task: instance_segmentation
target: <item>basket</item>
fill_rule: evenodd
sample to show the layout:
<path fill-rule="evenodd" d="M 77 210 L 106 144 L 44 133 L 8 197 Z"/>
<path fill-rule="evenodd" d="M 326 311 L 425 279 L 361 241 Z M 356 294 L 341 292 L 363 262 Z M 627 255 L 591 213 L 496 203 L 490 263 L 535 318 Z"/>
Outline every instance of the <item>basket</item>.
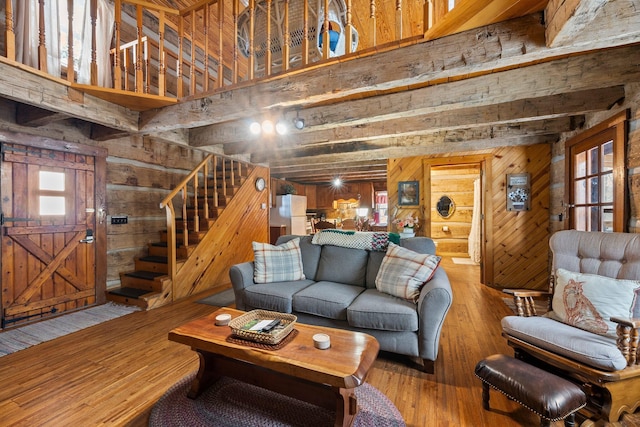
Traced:
<path fill-rule="evenodd" d="M 229 322 L 230 327 L 233 335 L 240 338 L 271 345 L 277 344 L 281 341 L 293 330 L 297 317 L 291 314 L 261 310 L 253 310 L 236 318 Z M 281 320 L 280 326 L 268 332 L 253 331 L 242 328 L 246 325 L 255 320 L 267 320 L 266 319 Z"/>

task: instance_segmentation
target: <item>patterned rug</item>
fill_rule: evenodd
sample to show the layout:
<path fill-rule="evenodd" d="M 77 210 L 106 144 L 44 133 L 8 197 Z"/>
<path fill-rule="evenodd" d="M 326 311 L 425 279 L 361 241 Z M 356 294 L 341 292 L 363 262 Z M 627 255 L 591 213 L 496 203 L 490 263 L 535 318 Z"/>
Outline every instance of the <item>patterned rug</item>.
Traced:
<path fill-rule="evenodd" d="M 334 426 L 335 412 L 226 377 L 222 378 L 209 388 L 198 399 L 189 399 L 186 395 L 194 375 L 184 378 L 172 387 L 160 398 L 151 411 L 149 427 L 187 426 L 192 427 L 214 426 L 219 427 L 275 427 L 294 426 L 307 427 Z M 371 385 L 366 383 L 355 390 L 360 409 L 352 425 L 354 427 L 390 427 L 405 426 L 404 420 L 397 409 L 387 397 Z"/>
<path fill-rule="evenodd" d="M 139 307 L 122 305 L 110 302 L 71 313 L 61 315 L 57 317 L 8 330 L 0 333 L 0 357 L 10 354 L 15 352 L 71 333 L 140 310 Z"/>

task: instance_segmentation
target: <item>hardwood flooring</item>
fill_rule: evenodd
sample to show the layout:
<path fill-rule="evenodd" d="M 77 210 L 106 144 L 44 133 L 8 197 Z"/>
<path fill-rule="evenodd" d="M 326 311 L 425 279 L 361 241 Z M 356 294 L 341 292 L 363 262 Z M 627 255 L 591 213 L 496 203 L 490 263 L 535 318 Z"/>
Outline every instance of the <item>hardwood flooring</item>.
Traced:
<path fill-rule="evenodd" d="M 217 307 L 196 303 L 200 296 L 146 312 L 137 312 L 4 357 L 0 358 L 0 426 L 142 426 L 147 424 L 149 413 L 154 403 L 169 387 L 188 374 L 197 370 L 198 362 L 196 355 L 187 346 L 167 341 L 167 333 L 178 325 L 213 312 Z M 503 301 L 503 293 L 479 284 L 478 266 L 455 265 L 445 258 L 443 265 L 451 280 L 454 294 L 453 305 L 444 324 L 435 375 L 429 375 L 416 370 L 408 358 L 386 354 L 380 354 L 367 380 L 388 396 L 401 412 L 408 426 L 474 426 L 539 426 L 538 417 L 498 393 L 491 392 L 491 411 L 483 410 L 481 402 L 481 384 L 472 371 L 480 359 L 495 353 L 513 354 L 500 335 L 500 318 L 511 313 Z M 624 426 L 636 426 L 633 420 L 625 421 Z M 553 426 L 563 426 L 562 421 Z"/>

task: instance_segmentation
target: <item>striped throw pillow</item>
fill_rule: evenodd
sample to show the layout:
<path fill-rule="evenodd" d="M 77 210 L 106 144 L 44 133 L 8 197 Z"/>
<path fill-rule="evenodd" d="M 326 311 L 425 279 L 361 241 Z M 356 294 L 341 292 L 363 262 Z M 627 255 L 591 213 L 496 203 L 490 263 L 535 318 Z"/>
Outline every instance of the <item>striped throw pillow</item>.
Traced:
<path fill-rule="evenodd" d="M 441 259 L 439 256 L 427 254 L 420 254 L 392 243 L 389 243 L 388 250 L 383 259 L 375 281 L 377 290 L 401 298 L 414 302 L 418 300 L 422 286 L 432 277 Z"/>
<path fill-rule="evenodd" d="M 281 245 L 277 246 L 264 243 L 252 242 L 254 254 L 254 283 L 267 283 L 300 280 L 305 279 L 300 248 L 300 238 L 295 238 Z"/>

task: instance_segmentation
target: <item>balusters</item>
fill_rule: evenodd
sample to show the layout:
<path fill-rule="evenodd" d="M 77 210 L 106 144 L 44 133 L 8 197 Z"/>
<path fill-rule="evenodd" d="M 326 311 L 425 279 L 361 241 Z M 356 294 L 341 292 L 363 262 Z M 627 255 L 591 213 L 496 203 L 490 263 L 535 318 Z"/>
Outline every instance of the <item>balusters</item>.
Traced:
<path fill-rule="evenodd" d="M 402 29 L 402 0 L 396 0 L 396 40 L 400 40 L 403 38 Z"/>
<path fill-rule="evenodd" d="M 266 0 L 266 6 L 267 10 L 266 17 L 266 43 L 265 66 L 265 72 L 266 76 L 271 75 L 272 65 L 271 41 L 272 33 L 271 24 L 272 4 L 272 0 Z"/>
<path fill-rule="evenodd" d="M 309 64 L 309 7 L 308 0 L 303 0 L 303 28 L 302 51 L 302 65 L 303 67 Z"/>
<path fill-rule="evenodd" d="M 45 43 L 45 0 L 39 0 L 39 33 L 38 56 L 38 66 L 40 71 L 47 72 L 47 53 Z"/>
<path fill-rule="evenodd" d="M 254 34 L 255 30 L 255 0 L 249 0 L 250 20 L 249 50 L 248 79 L 251 80 L 254 80 L 255 60 Z M 304 3 L 306 4 L 306 0 Z"/>
<path fill-rule="evenodd" d="M 190 95 L 195 95 L 197 86 L 196 77 L 196 42 L 195 44 L 196 36 L 195 32 L 196 22 L 196 13 L 195 9 L 191 11 L 191 41 L 190 39 L 191 47 L 191 52 L 190 75 Z"/>
<path fill-rule="evenodd" d="M 182 199 L 182 212 L 183 234 L 183 244 L 186 248 L 189 242 L 188 237 L 188 225 L 187 206 L 188 202 L 187 187 L 186 183 L 181 189 Z"/>
<path fill-rule="evenodd" d="M 199 232 L 199 196 L 198 173 L 196 173 L 193 178 L 193 190 L 194 198 L 193 202 L 194 214 L 193 218 L 194 226 L 194 232 L 197 233 Z"/>
<path fill-rule="evenodd" d="M 75 81 L 74 59 L 73 40 L 73 16 L 74 4 L 73 0 L 67 0 L 68 24 L 68 35 L 67 46 L 68 50 L 67 65 L 67 81 L 71 82 Z M 62 39 L 60 42 L 62 43 Z"/>
<path fill-rule="evenodd" d="M 370 21 L 371 25 L 372 43 L 373 46 L 376 46 L 377 42 L 376 41 L 377 34 L 376 13 L 376 5 L 375 0 L 370 0 Z"/>
<path fill-rule="evenodd" d="M 142 49 L 143 27 L 143 10 L 141 5 L 136 5 L 137 27 L 137 44 L 135 47 L 135 75 L 134 79 L 135 83 L 135 91 L 139 93 L 143 91 L 143 54 Z"/>
<path fill-rule="evenodd" d="M 91 52 L 90 75 L 90 81 L 91 85 L 98 86 L 98 76 L 97 53 L 97 0 L 91 0 L 90 5 L 90 14 L 91 36 Z"/>
<path fill-rule="evenodd" d="M 353 29 L 352 22 L 352 0 L 347 0 L 346 5 L 346 19 L 345 32 L 346 30 L 345 40 L 346 48 L 345 53 L 347 54 L 352 53 L 353 34 L 352 27 Z"/>
<path fill-rule="evenodd" d="M 322 37 L 322 58 L 326 59 L 329 58 L 330 46 L 329 27 L 330 29 L 329 12 L 329 0 L 324 0 L 322 34 L 319 34 L 320 37 Z"/>
<path fill-rule="evenodd" d="M 232 80 L 232 84 L 237 84 L 239 76 L 238 49 L 238 36 L 237 38 L 238 30 L 239 1 L 240 0 L 233 0 L 233 34 L 236 35 L 233 39 L 233 51 L 232 53 L 233 57 Z"/>
<path fill-rule="evenodd" d="M 218 165 L 218 156 L 213 156 L 213 164 L 212 168 L 213 174 L 213 199 L 214 207 L 217 208 L 219 207 L 219 201 L 218 182 L 217 178 L 218 168 L 217 163 Z M 216 210 L 216 216 L 218 213 L 216 208 Z"/>
<path fill-rule="evenodd" d="M 282 67 L 284 71 L 288 71 L 290 67 L 290 43 L 289 16 L 289 10 L 290 0 L 284 0 L 284 11 L 283 15 L 284 27 L 283 35 L 284 37 L 282 51 Z"/>
<path fill-rule="evenodd" d="M 121 4 L 121 0 L 115 0 L 115 11 L 114 34 L 115 42 L 113 71 L 114 89 L 118 90 L 122 89 L 122 81 L 121 58 L 120 46 L 121 42 L 121 17 L 122 13 Z M 71 62 L 72 54 L 71 56 L 72 48 L 72 31 L 69 31 L 69 57 Z M 68 3 L 73 4 L 73 0 L 68 0 Z"/>
<path fill-rule="evenodd" d="M 218 39 L 219 37 L 218 59 L 217 82 L 216 88 L 222 88 L 224 84 L 224 19 L 224 1 L 218 1 L 218 13 L 219 21 L 218 26 L 219 30 Z"/>
<path fill-rule="evenodd" d="M 184 50 L 184 16 L 180 15 L 179 17 L 178 32 L 178 57 L 176 65 L 177 84 L 176 93 L 178 98 L 182 98 L 184 94 L 183 91 L 184 76 L 183 78 Z"/>
<path fill-rule="evenodd" d="M 159 65 L 158 88 L 158 95 L 165 96 L 166 92 L 166 62 L 164 42 L 165 42 L 165 33 L 166 17 L 164 11 L 160 11 L 159 16 L 158 41 L 158 59 Z M 148 76 L 146 80 L 151 80 Z"/>
<path fill-rule="evenodd" d="M 5 51 L 7 59 L 14 61 L 16 57 L 15 52 L 15 36 L 13 20 L 13 5 L 12 0 L 6 0 L 5 5 Z"/>

